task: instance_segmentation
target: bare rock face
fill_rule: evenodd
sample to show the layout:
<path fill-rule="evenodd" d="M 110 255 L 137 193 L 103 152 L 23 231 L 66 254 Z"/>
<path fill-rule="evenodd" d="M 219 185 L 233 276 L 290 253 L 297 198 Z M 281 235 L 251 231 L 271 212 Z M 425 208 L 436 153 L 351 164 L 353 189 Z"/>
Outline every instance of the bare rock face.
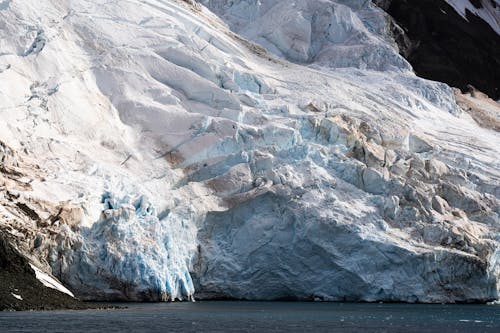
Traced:
<path fill-rule="evenodd" d="M 445 200 L 439 196 L 434 196 L 432 199 L 432 208 L 436 211 L 441 214 L 446 214 L 449 210 L 450 208 L 446 200 Z"/>
<path fill-rule="evenodd" d="M 95 307 L 95 305 L 83 303 L 61 292 L 45 286 L 37 279 L 35 273 L 29 264 L 29 260 L 25 257 L 11 244 L 9 239 L 3 230 L 0 230 L 0 311 L 5 310 L 44 310 L 67 309 L 85 309 Z"/>
<path fill-rule="evenodd" d="M 500 3 L 496 0 L 459 1 L 455 0 L 406 0 L 400 1 L 377 0 L 372 1 L 385 10 L 394 20 L 395 24 L 403 29 L 405 37 L 401 38 L 401 30 L 394 30 L 395 39 L 400 46 L 400 51 L 411 64 L 418 75 L 427 78 L 443 82 L 460 89 L 464 92 L 468 90 L 468 85 L 472 85 L 482 91 L 495 100 L 500 98 L 500 88 L 498 82 L 500 63 L 500 28 L 499 24 L 500 10 Z"/>
<path fill-rule="evenodd" d="M 500 140 L 496 132 L 478 125 L 457 103 L 453 90 L 447 85 L 418 78 L 398 52 L 387 14 L 366 0 L 273 1 L 201 1 L 207 8 L 189 1 L 99 1 L 13 1 L 0 14 L 0 113 L 0 228 L 6 232 L 19 252 L 46 272 L 50 272 L 80 297 L 89 300 L 167 301 L 197 298 L 278 299 L 305 299 L 428 302 L 468 302 L 498 299 L 500 283 L 499 220 Z"/>
<path fill-rule="evenodd" d="M 457 100 L 457 104 L 475 120 L 480 126 L 500 132 L 500 104 L 496 101 L 488 97 L 486 94 L 482 93 L 470 85 L 467 92 L 463 93 L 457 89 L 454 92 Z"/>

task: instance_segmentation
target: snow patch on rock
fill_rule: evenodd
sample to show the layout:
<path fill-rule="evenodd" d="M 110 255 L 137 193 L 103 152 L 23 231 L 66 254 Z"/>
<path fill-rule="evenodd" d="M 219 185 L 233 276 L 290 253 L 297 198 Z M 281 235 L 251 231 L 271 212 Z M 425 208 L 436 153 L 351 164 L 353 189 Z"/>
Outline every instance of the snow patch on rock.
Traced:
<path fill-rule="evenodd" d="M 11 293 L 12 296 L 17 299 L 22 301 L 23 300 L 22 296 L 17 294 Z"/>
<path fill-rule="evenodd" d="M 467 20 L 467 11 L 481 18 L 486 22 L 500 35 L 500 2 L 497 0 L 479 0 L 480 7 L 479 8 L 468 0 L 446 0 L 463 18 Z"/>
<path fill-rule="evenodd" d="M 32 264 L 30 264 L 31 267 L 34 271 L 36 275 L 36 278 L 45 286 L 59 291 L 68 295 L 72 297 L 74 297 L 74 295 L 70 290 L 65 287 L 56 279 L 52 276 L 44 272 L 37 267 Z"/>

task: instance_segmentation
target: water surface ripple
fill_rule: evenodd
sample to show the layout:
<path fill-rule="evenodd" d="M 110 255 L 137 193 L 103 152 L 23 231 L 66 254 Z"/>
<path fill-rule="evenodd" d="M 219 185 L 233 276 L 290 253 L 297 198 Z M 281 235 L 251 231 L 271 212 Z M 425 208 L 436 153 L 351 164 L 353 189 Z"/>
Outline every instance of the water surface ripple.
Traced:
<path fill-rule="evenodd" d="M 219 302 L 127 304 L 127 309 L 115 310 L 60 311 L 46 312 L 0 312 L 0 332 L 182 332 L 306 332 L 436 332 L 440 333 L 457 332 L 500 332 L 500 306 L 470 305 L 372 304 L 338 303 L 268 302 Z"/>

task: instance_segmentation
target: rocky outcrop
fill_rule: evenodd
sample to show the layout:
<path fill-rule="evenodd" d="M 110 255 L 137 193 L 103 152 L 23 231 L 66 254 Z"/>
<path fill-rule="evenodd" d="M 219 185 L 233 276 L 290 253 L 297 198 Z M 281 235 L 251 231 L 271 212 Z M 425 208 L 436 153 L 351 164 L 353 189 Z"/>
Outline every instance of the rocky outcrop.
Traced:
<path fill-rule="evenodd" d="M 487 95 L 479 91 L 470 85 L 467 92 L 463 93 L 457 89 L 455 93 L 458 105 L 474 119 L 480 126 L 500 132 L 500 104 L 487 96 Z"/>
<path fill-rule="evenodd" d="M 46 287 L 37 279 L 34 271 L 31 267 L 27 258 L 20 253 L 11 243 L 4 230 L 0 230 L 0 311 L 5 310 L 45 310 L 68 309 L 82 309 L 95 308 L 96 305 L 84 303 L 59 291 Z"/>
<path fill-rule="evenodd" d="M 470 11 L 466 10 L 466 18 L 462 17 L 446 0 L 408 0 L 400 1 L 381 0 L 373 1 L 393 17 L 396 24 L 404 30 L 406 37 L 401 37 L 399 30 L 395 31 L 395 38 L 399 45 L 402 53 L 412 65 L 416 73 L 422 77 L 446 83 L 454 87 L 459 87 L 464 93 L 468 90 L 467 86 L 472 85 L 495 100 L 500 99 L 500 89 L 498 79 L 500 75 L 500 35 L 483 19 Z M 498 8 L 493 14 L 493 21 L 498 12 Z M 495 22 L 498 26 L 498 15 Z M 476 8 L 478 3 L 472 2 Z M 494 7 L 498 5 L 491 1 Z"/>
<path fill-rule="evenodd" d="M 60 226 L 81 221 L 72 218 L 72 210 L 63 205 L 58 207 L 47 201 L 34 200 L 25 195 L 32 190 L 30 183 L 42 177 L 41 168 L 25 155 L 18 152 L 0 141 L 0 282 L 0 310 L 44 310 L 67 309 L 85 309 L 98 307 L 97 305 L 83 302 L 69 295 L 72 294 L 59 283 L 51 274 L 52 270 L 49 264 L 48 248 L 57 244 L 56 240 L 60 234 Z"/>

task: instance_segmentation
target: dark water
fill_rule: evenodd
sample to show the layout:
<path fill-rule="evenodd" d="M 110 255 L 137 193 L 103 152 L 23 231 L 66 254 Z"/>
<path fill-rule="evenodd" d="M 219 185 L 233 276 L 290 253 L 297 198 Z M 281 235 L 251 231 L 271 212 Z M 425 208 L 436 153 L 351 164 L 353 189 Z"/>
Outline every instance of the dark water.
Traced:
<path fill-rule="evenodd" d="M 59 311 L 53 312 L 0 312 L 0 332 L 167 332 L 357 332 L 469 332 L 473 333 L 488 332 L 500 333 L 500 306 L 472 305 L 429 305 L 383 304 L 317 303 L 259 302 L 198 302 L 194 303 L 135 304 L 127 304 L 128 309 L 116 310 Z"/>

